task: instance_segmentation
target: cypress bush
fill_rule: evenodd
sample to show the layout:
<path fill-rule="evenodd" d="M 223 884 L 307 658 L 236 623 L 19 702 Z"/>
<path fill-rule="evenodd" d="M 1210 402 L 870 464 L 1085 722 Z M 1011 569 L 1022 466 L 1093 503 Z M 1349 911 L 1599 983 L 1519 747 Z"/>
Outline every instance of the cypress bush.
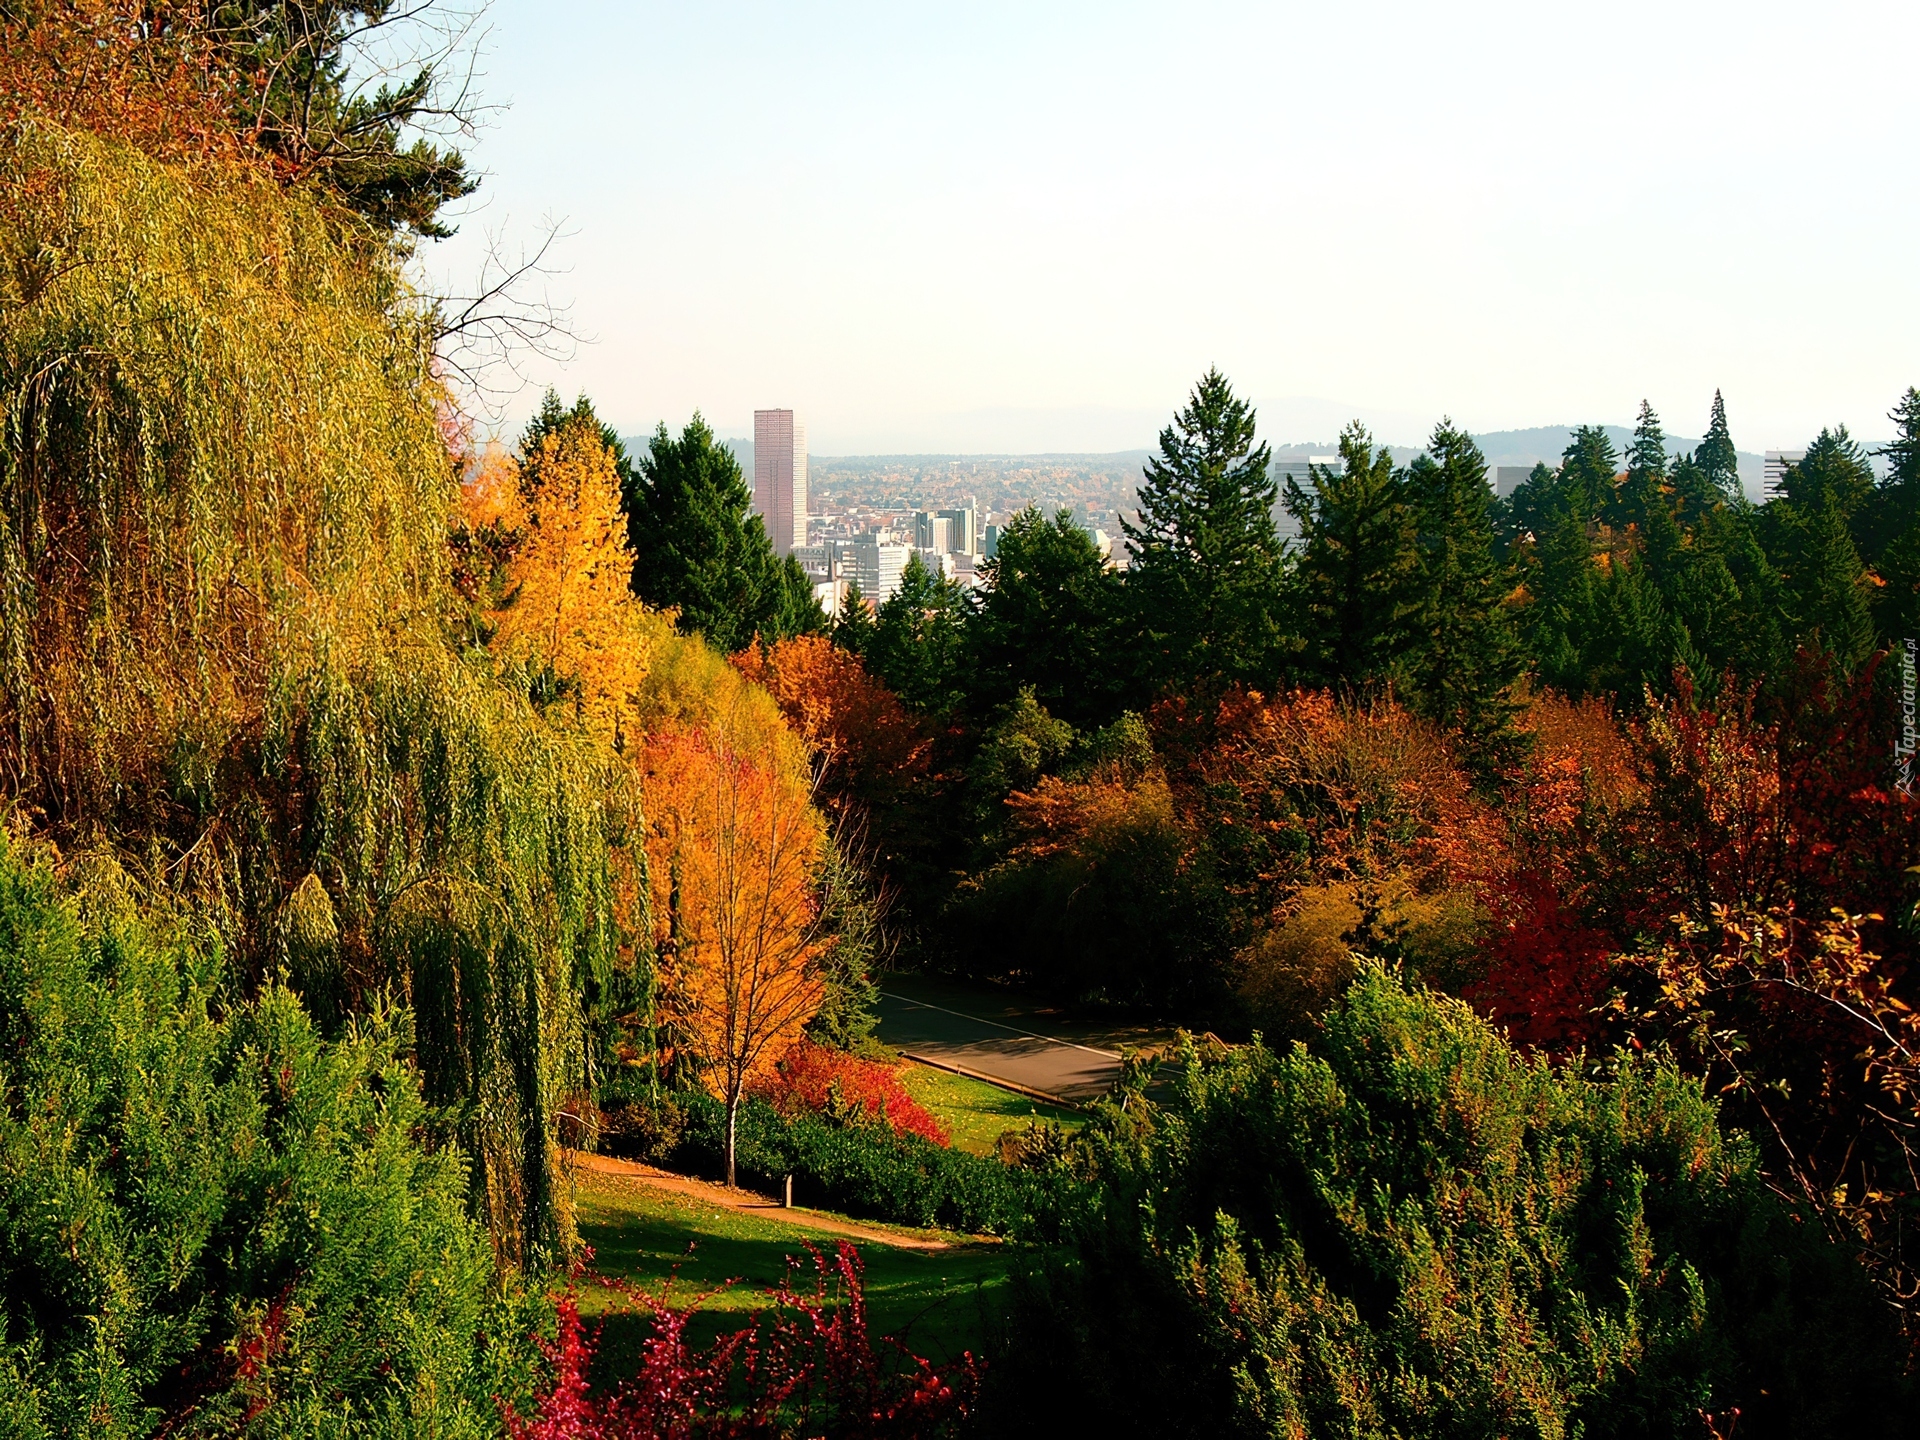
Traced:
<path fill-rule="evenodd" d="M 49 866 L 0 836 L 0 1430 L 12 1436 L 252 1433 L 266 1435 L 493 1435 L 500 1427 L 493 1395 L 525 1396 L 536 1382 L 527 1335 L 550 1317 L 547 1307 L 497 1279 L 491 1242 L 467 1211 L 465 1163 L 456 1148 L 423 1143 L 436 1126 L 412 1072 L 398 1057 L 408 1028 L 404 1011 L 377 1009 L 328 1042 L 284 986 L 238 1001 L 219 941 L 202 922 L 141 914 L 111 860 L 74 865 L 88 877 L 77 896 L 63 891 Z"/>
<path fill-rule="evenodd" d="M 1715 1106 L 1665 1059 L 1618 1054 L 1598 1077 L 1521 1056 L 1466 1006 L 1366 967 L 1311 1043 L 1276 1052 L 1259 1044 L 1206 1058 L 1190 1046 L 1179 1091 L 1132 1136 L 1111 1129 L 1101 1138 L 1102 1195 L 1077 1226 L 1065 1258 L 1032 1278 L 999 1374 L 1000 1428 L 1012 1434 L 1084 1427 L 1116 1434 L 1402 1437 L 1706 1436 L 1732 1428 L 1741 1436 L 1847 1436 L 1910 1431 L 1892 1327 L 1853 1259 L 1765 1188 L 1749 1141 L 1718 1129 Z"/>

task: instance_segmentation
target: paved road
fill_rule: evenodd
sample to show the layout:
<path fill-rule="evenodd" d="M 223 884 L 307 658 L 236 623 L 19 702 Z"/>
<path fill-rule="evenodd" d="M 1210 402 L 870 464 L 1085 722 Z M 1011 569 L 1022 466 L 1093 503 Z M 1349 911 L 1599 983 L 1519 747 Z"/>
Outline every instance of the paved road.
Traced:
<path fill-rule="evenodd" d="M 1120 1074 L 1119 1054 L 971 1015 L 949 1007 L 883 990 L 879 1006 L 878 1038 L 903 1053 L 959 1067 L 995 1079 L 1076 1102 L 1092 1099 L 1104 1093 Z"/>

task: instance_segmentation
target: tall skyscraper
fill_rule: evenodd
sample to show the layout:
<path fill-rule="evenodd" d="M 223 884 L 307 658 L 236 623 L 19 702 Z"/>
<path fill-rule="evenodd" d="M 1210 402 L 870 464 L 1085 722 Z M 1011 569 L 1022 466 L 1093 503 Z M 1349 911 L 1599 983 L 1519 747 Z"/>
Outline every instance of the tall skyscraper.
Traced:
<path fill-rule="evenodd" d="M 807 542 L 807 456 L 804 426 L 792 410 L 755 410 L 754 477 L 754 506 L 762 517 L 776 553 L 784 555 Z"/>

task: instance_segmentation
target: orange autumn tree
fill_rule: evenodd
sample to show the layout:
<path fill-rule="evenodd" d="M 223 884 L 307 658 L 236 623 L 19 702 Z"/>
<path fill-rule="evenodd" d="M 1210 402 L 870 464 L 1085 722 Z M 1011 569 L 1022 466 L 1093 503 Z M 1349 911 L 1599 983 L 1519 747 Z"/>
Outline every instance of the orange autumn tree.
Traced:
<path fill-rule="evenodd" d="M 740 673 L 767 691 L 819 761 L 821 789 L 838 802 L 852 801 L 870 809 L 876 800 L 888 798 L 901 786 L 927 774 L 932 740 L 891 690 L 868 672 L 860 659 L 822 635 L 803 635 L 747 648 L 731 658 Z"/>
<path fill-rule="evenodd" d="M 818 1009 L 825 989 L 818 970 L 829 945 L 830 840 L 796 761 L 794 742 L 749 748 L 735 742 L 739 728 L 721 716 L 707 726 L 671 725 L 648 734 L 640 754 L 647 811 L 656 936 L 668 1018 L 727 1110 L 726 1179 L 735 1182 L 738 1107 L 750 1084 L 767 1076 Z"/>

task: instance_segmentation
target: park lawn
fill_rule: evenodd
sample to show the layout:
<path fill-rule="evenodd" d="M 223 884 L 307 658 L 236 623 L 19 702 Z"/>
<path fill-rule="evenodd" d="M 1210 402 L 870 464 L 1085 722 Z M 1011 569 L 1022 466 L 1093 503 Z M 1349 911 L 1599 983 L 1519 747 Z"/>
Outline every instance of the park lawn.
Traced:
<path fill-rule="evenodd" d="M 998 1138 L 1008 1130 L 1024 1128 L 1032 1118 L 1056 1122 L 1071 1131 L 1084 1123 L 1085 1115 L 1078 1110 L 1052 1105 L 988 1083 L 908 1061 L 899 1075 L 908 1093 L 947 1127 L 954 1148 L 980 1155 L 991 1154 Z"/>
<path fill-rule="evenodd" d="M 683 1305 L 710 1291 L 688 1333 L 697 1345 L 740 1327 L 752 1312 L 767 1308 L 767 1291 L 787 1275 L 794 1260 L 794 1290 L 810 1293 L 815 1275 L 809 1242 L 831 1257 L 838 1237 L 645 1186 L 588 1173 L 579 1177 L 577 1218 L 582 1239 L 595 1251 L 591 1269 L 656 1295 L 670 1275 L 675 1277 L 670 1299 Z M 914 1352 L 938 1363 L 969 1349 L 980 1354 L 1004 1294 L 1015 1247 L 915 1229 L 902 1234 L 953 1239 L 952 1249 L 919 1252 L 858 1240 L 871 1334 L 897 1336 Z M 615 1290 L 588 1280 L 578 1286 L 582 1314 L 605 1317 L 595 1379 L 604 1385 L 631 1373 L 649 1326 L 635 1303 Z M 858 1222 L 866 1230 L 896 1228 Z"/>

